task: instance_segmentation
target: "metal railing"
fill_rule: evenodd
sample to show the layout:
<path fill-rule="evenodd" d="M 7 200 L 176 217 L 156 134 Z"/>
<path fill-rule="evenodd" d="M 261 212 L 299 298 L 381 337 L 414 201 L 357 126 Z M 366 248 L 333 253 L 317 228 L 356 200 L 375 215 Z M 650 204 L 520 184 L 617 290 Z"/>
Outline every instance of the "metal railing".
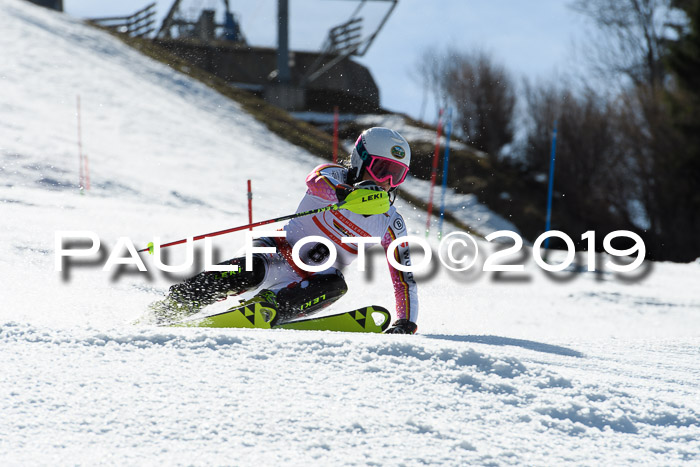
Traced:
<path fill-rule="evenodd" d="M 94 18 L 87 20 L 92 23 L 133 37 L 142 37 L 149 36 L 154 32 L 154 28 L 156 11 L 156 3 L 155 2 L 148 5 L 144 8 L 129 16 L 114 17 Z"/>

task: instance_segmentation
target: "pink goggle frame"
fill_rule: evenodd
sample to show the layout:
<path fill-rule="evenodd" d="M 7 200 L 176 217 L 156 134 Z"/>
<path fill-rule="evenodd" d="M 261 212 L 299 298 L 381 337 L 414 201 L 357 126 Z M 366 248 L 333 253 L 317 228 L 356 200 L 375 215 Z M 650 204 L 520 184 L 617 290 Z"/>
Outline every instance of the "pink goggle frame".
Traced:
<path fill-rule="evenodd" d="M 381 183 L 389 180 L 391 188 L 399 186 L 402 182 L 403 183 L 409 171 L 409 167 L 405 164 L 389 158 L 378 156 L 370 155 L 371 161 L 367 169 L 367 170 L 370 175 L 376 182 Z"/>

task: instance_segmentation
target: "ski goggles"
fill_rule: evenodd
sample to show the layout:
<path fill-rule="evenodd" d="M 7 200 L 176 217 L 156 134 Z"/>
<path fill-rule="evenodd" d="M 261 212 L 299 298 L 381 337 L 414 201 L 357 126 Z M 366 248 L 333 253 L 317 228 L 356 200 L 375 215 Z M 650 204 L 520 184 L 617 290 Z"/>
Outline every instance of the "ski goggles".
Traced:
<path fill-rule="evenodd" d="M 378 156 L 370 155 L 370 162 L 366 169 L 370 175 L 376 182 L 381 183 L 389 181 L 391 188 L 396 187 L 403 183 L 409 171 L 409 167 L 405 164 L 389 158 Z"/>
<path fill-rule="evenodd" d="M 366 168 L 371 177 L 378 183 L 389 181 L 392 188 L 399 186 L 405 179 L 408 173 L 409 169 L 408 165 L 391 158 L 373 155 L 369 154 L 362 140 L 362 135 L 356 140 L 355 149 L 363 160 Z M 366 162 L 369 158 L 369 163 Z"/>

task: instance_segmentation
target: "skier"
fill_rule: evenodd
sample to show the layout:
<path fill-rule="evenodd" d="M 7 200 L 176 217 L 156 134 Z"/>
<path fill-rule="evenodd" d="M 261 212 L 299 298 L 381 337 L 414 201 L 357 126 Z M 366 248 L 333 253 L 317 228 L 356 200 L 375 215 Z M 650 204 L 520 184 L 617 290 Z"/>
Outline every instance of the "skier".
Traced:
<path fill-rule="evenodd" d="M 251 290 L 260 291 L 245 304 L 257 302 L 275 309 L 275 322 L 283 322 L 315 313 L 339 299 L 348 289 L 341 270 L 358 256 L 358 244 L 340 242 L 342 237 L 380 237 L 382 246 L 386 249 L 393 240 L 406 235 L 405 222 L 393 205 L 397 189 L 407 176 L 411 156 L 408 142 L 397 132 L 387 128 L 376 127 L 365 130 L 358 138 L 351 155 L 349 167 L 335 164 L 324 164 L 315 168 L 306 178 L 307 190 L 296 212 L 308 211 L 342 201 L 356 188 L 388 191 L 391 206 L 386 213 L 366 216 L 347 211 L 331 210 L 308 216 L 293 219 L 285 225 L 286 237 L 265 237 L 254 240 L 253 247 L 276 247 L 276 253 L 254 253 L 252 271 L 246 271 L 245 256 L 232 259 L 221 264 L 239 266 L 238 272 L 206 271 L 171 287 L 167 298 L 150 306 L 158 320 L 171 320 L 195 313 L 205 306 Z M 416 321 L 418 313 L 417 287 L 411 272 L 402 272 L 389 265 L 396 303 L 396 320 L 386 333 L 413 334 L 417 329 Z M 317 234 L 330 240 L 337 252 L 337 258 L 333 266 L 321 272 L 310 273 L 299 268 L 292 258 L 292 248 L 301 238 Z M 309 266 L 323 264 L 331 253 L 324 243 L 308 243 L 300 249 L 300 259 Z M 400 265 L 411 265 L 408 244 L 403 244 L 394 250 L 394 258 Z"/>

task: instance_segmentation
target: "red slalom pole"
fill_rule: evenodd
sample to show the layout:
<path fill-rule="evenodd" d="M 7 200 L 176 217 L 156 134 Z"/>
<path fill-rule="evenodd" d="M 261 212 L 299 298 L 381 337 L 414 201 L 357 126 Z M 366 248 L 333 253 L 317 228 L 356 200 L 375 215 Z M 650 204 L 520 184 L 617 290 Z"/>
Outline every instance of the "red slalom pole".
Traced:
<path fill-rule="evenodd" d="M 90 191 L 90 178 L 88 160 L 88 155 L 86 154 L 84 155 L 85 175 L 85 186 L 86 190 Z"/>
<path fill-rule="evenodd" d="M 443 109 L 439 109 L 439 116 L 437 128 L 437 135 L 431 173 L 431 186 L 427 211 L 426 236 L 429 236 L 431 215 L 433 208 L 433 199 L 434 187 L 436 182 L 440 145 L 440 140 L 442 124 Z"/>
<path fill-rule="evenodd" d="M 248 201 L 248 206 L 249 224 L 253 223 L 252 217 L 253 219 L 252 208 L 252 201 L 253 197 L 251 185 L 251 181 L 250 178 L 247 182 L 248 194 L 247 193 Z M 252 226 L 248 229 L 252 231 Z"/>
<path fill-rule="evenodd" d="M 88 155 L 83 153 L 82 142 L 81 119 L 81 108 L 80 95 L 77 95 L 76 105 L 77 103 L 77 124 L 78 138 L 79 160 L 80 165 L 79 174 L 79 186 L 80 190 L 90 190 L 90 180 L 88 160 Z"/>
<path fill-rule="evenodd" d="M 80 95 L 77 95 L 76 103 L 77 115 L 77 134 L 78 140 L 79 162 L 79 188 L 81 192 L 84 188 L 84 173 L 83 166 L 84 168 L 82 148 L 81 123 L 80 99 Z"/>
<path fill-rule="evenodd" d="M 339 115 L 339 107 L 334 105 L 334 115 L 333 138 L 333 163 L 337 165 L 338 153 L 338 137 Z"/>

